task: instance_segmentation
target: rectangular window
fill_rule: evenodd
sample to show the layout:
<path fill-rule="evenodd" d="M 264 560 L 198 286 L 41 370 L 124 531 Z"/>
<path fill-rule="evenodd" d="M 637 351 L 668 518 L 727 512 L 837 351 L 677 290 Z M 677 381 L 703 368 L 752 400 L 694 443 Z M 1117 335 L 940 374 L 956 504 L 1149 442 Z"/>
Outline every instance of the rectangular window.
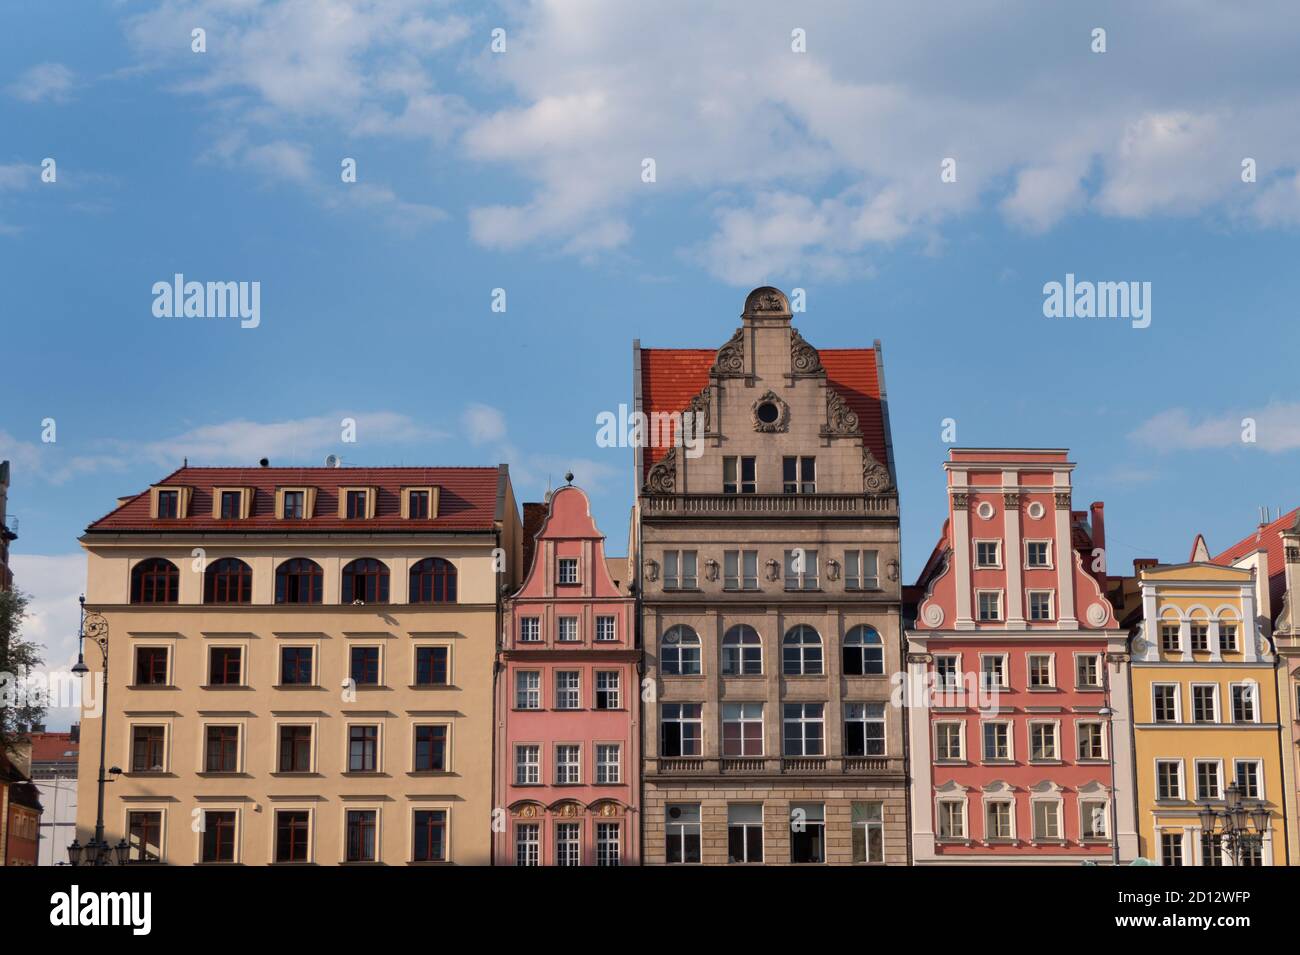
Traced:
<path fill-rule="evenodd" d="M 579 641 L 578 622 L 577 616 L 560 616 L 558 619 L 558 626 L 557 639 L 561 642 L 575 642 Z"/>
<path fill-rule="evenodd" d="M 783 755 L 790 757 L 816 757 L 825 755 L 824 703 L 785 703 L 783 707 Z"/>
<path fill-rule="evenodd" d="M 353 725 L 349 727 L 349 746 L 348 771 L 355 773 L 370 773 L 378 771 L 378 725 Z"/>
<path fill-rule="evenodd" d="M 556 865 L 566 867 L 576 867 L 580 865 L 580 824 L 573 822 L 562 822 L 555 825 L 556 836 Z"/>
<path fill-rule="evenodd" d="M 942 761 L 964 760 L 962 742 L 962 724 L 958 722 L 943 722 L 935 724 L 935 745 L 936 759 Z"/>
<path fill-rule="evenodd" d="M 1056 685 L 1056 668 L 1053 664 L 1055 658 L 1050 654 L 1030 654 L 1030 690 L 1049 690 Z"/>
<path fill-rule="evenodd" d="M 978 619 L 982 621 L 997 621 L 1001 619 L 1001 593 L 997 591 L 978 591 Z"/>
<path fill-rule="evenodd" d="M 444 725 L 416 725 L 415 730 L 414 772 L 447 772 L 446 754 L 448 727 Z"/>
<path fill-rule="evenodd" d="M 303 491 L 284 491 L 282 495 L 283 519 L 299 520 L 303 519 L 305 514 L 305 496 Z"/>
<path fill-rule="evenodd" d="M 449 648 L 444 646 L 421 646 L 415 648 L 415 686 L 447 686 L 449 679 Z"/>
<path fill-rule="evenodd" d="M 1078 744 L 1078 760 L 1083 761 L 1097 761 L 1105 758 L 1104 735 L 1104 725 L 1099 722 L 1082 722 L 1077 724 Z"/>
<path fill-rule="evenodd" d="M 1256 760 L 1235 760 L 1235 776 L 1238 789 L 1243 799 L 1262 799 L 1261 772 L 1261 763 Z"/>
<path fill-rule="evenodd" d="M 697 551 L 664 551 L 663 584 L 665 590 L 693 590 L 697 588 Z"/>
<path fill-rule="evenodd" d="M 983 757 L 984 761 L 1011 760 L 1010 724 L 1006 722 L 990 722 L 983 723 Z"/>
<path fill-rule="evenodd" d="M 159 862 L 162 858 L 161 842 L 162 836 L 162 812 L 155 810 L 129 811 L 128 816 L 128 829 L 129 861 L 138 863 Z"/>
<path fill-rule="evenodd" d="M 413 844 L 412 859 L 416 862 L 441 862 L 446 861 L 447 810 L 414 810 L 413 815 Z"/>
<path fill-rule="evenodd" d="M 848 757 L 882 757 L 886 755 L 885 731 L 885 705 L 882 701 L 871 703 L 844 703 L 844 755 Z"/>
<path fill-rule="evenodd" d="M 312 770 L 312 742 L 313 731 L 311 725 L 281 725 L 279 736 L 279 773 L 306 773 Z"/>
<path fill-rule="evenodd" d="M 408 515 L 410 519 L 428 519 L 430 515 L 430 493 L 426 490 L 410 490 L 408 494 Z"/>
<path fill-rule="evenodd" d="M 698 864 L 701 860 L 701 817 L 699 804 L 667 804 L 665 808 L 665 844 L 667 864 Z"/>
<path fill-rule="evenodd" d="M 242 686 L 242 647 L 210 647 L 209 652 L 209 662 L 208 685 L 213 686 Z"/>
<path fill-rule="evenodd" d="M 364 519 L 368 514 L 367 501 L 367 490 L 348 490 L 346 494 L 346 506 L 345 515 L 347 519 Z"/>
<path fill-rule="evenodd" d="M 1172 653 L 1181 652 L 1181 639 L 1180 626 L 1177 624 L 1162 624 L 1160 627 L 1160 638 L 1162 651 L 1166 653 Z"/>
<path fill-rule="evenodd" d="M 723 757 L 757 757 L 763 755 L 763 704 L 758 702 L 723 703 Z"/>
<path fill-rule="evenodd" d="M 937 687 L 942 690 L 957 690 L 960 686 L 959 657 L 952 655 L 935 655 L 934 660 L 935 677 Z"/>
<path fill-rule="evenodd" d="M 235 859 L 236 812 L 232 810 L 204 810 L 202 817 L 201 862 L 210 862 L 233 863 Z"/>
<path fill-rule="evenodd" d="M 825 850 L 825 812 L 823 804 L 792 804 L 790 815 L 790 830 L 791 862 L 797 864 L 825 863 L 826 859 Z"/>
<path fill-rule="evenodd" d="M 621 671 L 597 671 L 595 675 L 596 687 L 595 708 L 599 710 L 616 710 L 621 708 Z"/>
<path fill-rule="evenodd" d="M 1183 832 L 1161 832 L 1161 864 L 1167 866 L 1184 866 L 1183 849 Z"/>
<path fill-rule="evenodd" d="M 1168 800 L 1175 801 L 1183 799 L 1182 767 L 1181 761 L 1175 760 L 1159 760 L 1156 764 L 1157 786 L 1157 798 L 1161 800 Z"/>
<path fill-rule="evenodd" d="M 235 725 L 210 725 L 206 728 L 205 739 L 205 770 L 210 773 L 233 773 L 238 771 L 239 741 L 239 727 Z"/>
<path fill-rule="evenodd" d="M 724 550 L 724 588 L 728 590 L 758 590 L 758 552 L 754 550 Z"/>
<path fill-rule="evenodd" d="M 1053 841 L 1062 839 L 1061 824 L 1061 803 L 1054 800 L 1040 800 L 1033 801 L 1033 839 L 1041 841 Z"/>
<path fill-rule="evenodd" d="M 616 617 L 612 616 L 596 616 L 596 625 L 595 642 L 614 642 L 617 640 Z"/>
<path fill-rule="evenodd" d="M 596 760 L 595 765 L 596 783 L 604 785 L 620 784 L 621 780 L 621 746 L 617 744 L 596 744 L 595 750 Z"/>
<path fill-rule="evenodd" d="M 1048 621 L 1053 619 L 1053 593 L 1049 591 L 1028 591 L 1029 619 L 1033 621 Z"/>
<path fill-rule="evenodd" d="M 132 771 L 138 773 L 164 772 L 166 767 L 165 762 L 165 746 L 166 728 L 160 725 L 142 726 L 138 725 L 132 728 Z"/>
<path fill-rule="evenodd" d="M 1101 656 L 1096 654 L 1083 654 L 1075 657 L 1076 675 L 1075 683 L 1077 689 L 1101 689 Z"/>
<path fill-rule="evenodd" d="M 570 585 L 578 583 L 578 558 L 560 557 L 558 563 L 557 584 Z"/>
<path fill-rule="evenodd" d="M 787 494 L 816 494 L 816 457 L 807 457 L 785 456 L 783 460 L 783 491 Z"/>
<path fill-rule="evenodd" d="M 522 617 L 520 620 L 520 642 L 525 643 L 529 643 L 540 642 L 540 618 L 536 617 Z"/>
<path fill-rule="evenodd" d="M 135 655 L 135 684 L 139 686 L 154 685 L 166 685 L 168 678 L 168 647 L 137 647 Z"/>
<path fill-rule="evenodd" d="M 728 863 L 761 863 L 763 859 L 763 824 L 761 804 L 728 804 Z"/>
<path fill-rule="evenodd" d="M 1253 683 L 1245 683 L 1231 686 L 1233 718 L 1233 723 L 1253 723 L 1257 721 L 1257 712 L 1256 703 L 1258 687 Z"/>
<path fill-rule="evenodd" d="M 1014 806 L 1012 802 L 1002 799 L 985 802 L 985 838 L 990 841 L 1003 840 L 1011 840 L 1013 836 L 1013 812 Z"/>
<path fill-rule="evenodd" d="M 306 810 L 276 810 L 276 822 L 275 860 L 277 863 L 309 861 L 309 845 L 310 813 Z"/>
<path fill-rule="evenodd" d="M 1179 722 L 1178 711 L 1178 684 L 1156 684 L 1152 686 L 1153 698 L 1153 709 L 1154 721 L 1160 723 L 1175 723 Z"/>
<path fill-rule="evenodd" d="M 1208 625 L 1204 624 L 1194 623 L 1189 626 L 1190 642 L 1191 648 L 1193 652 L 1207 652 L 1209 648 L 1208 633 Z"/>
<path fill-rule="evenodd" d="M 157 516 L 161 519 L 176 519 L 179 514 L 179 492 L 175 490 L 165 490 L 157 492 Z"/>
<path fill-rule="evenodd" d="M 242 491 L 221 491 L 220 496 L 220 519 L 227 520 L 236 520 L 240 518 L 242 511 L 241 505 Z"/>
<path fill-rule="evenodd" d="M 313 648 L 309 646 L 286 646 L 281 648 L 281 672 L 280 681 L 281 685 L 298 685 L 307 686 L 314 685 L 313 678 L 313 661 L 314 657 Z"/>
<path fill-rule="evenodd" d="M 580 781 L 580 746 L 575 744 L 556 744 L 555 749 L 555 785 L 577 785 Z"/>
<path fill-rule="evenodd" d="M 1221 622 L 1219 626 L 1219 644 L 1220 652 L 1235 652 L 1238 650 L 1237 639 L 1237 628 L 1235 624 L 1230 624 Z"/>
<path fill-rule="evenodd" d="M 853 802 L 851 809 L 851 838 L 852 860 L 854 864 L 875 863 L 884 863 L 884 849 L 883 802 Z"/>
<path fill-rule="evenodd" d="M 751 456 L 725 456 L 723 460 L 723 494 L 756 494 L 756 475 L 755 458 Z"/>
<path fill-rule="evenodd" d="M 1211 723 L 1218 722 L 1218 685 L 1202 685 L 1194 684 L 1192 687 L 1193 721 L 1197 723 Z"/>
<path fill-rule="evenodd" d="M 1221 780 L 1220 763 L 1216 760 L 1198 760 L 1195 765 L 1196 769 L 1196 797 L 1198 801 L 1222 799 L 1223 795 Z"/>
<path fill-rule="evenodd" d="M 579 671 L 555 671 L 555 709 L 560 710 L 575 710 L 581 708 L 580 675 Z"/>
<path fill-rule="evenodd" d="M 1106 839 L 1108 834 L 1108 805 L 1105 801 L 1091 800 L 1080 800 L 1081 822 L 1081 835 L 1084 840 L 1097 840 Z"/>
<path fill-rule="evenodd" d="M 376 646 L 352 646 L 350 654 L 350 674 L 352 679 L 357 686 L 378 686 L 380 681 L 380 648 Z"/>
<path fill-rule="evenodd" d="M 1026 542 L 1026 567 L 1031 568 L 1047 568 L 1051 566 L 1050 549 L 1050 541 L 1044 540 L 1032 540 Z"/>
<path fill-rule="evenodd" d="M 785 577 L 785 587 L 786 591 L 797 590 L 815 590 L 819 589 L 818 568 L 818 550 L 798 548 L 784 551 Z"/>
<path fill-rule="evenodd" d="M 540 746 L 535 744 L 521 744 L 515 746 L 515 785 L 535 785 L 540 784 Z"/>
<path fill-rule="evenodd" d="M 663 703 L 661 709 L 661 757 L 677 757 L 700 756 L 702 751 L 702 704 L 692 703 Z"/>
<path fill-rule="evenodd" d="M 540 695 L 540 671 L 516 671 L 515 678 L 515 708 L 522 710 L 536 710 L 541 708 Z"/>
<path fill-rule="evenodd" d="M 596 826 L 596 864 L 600 867 L 615 867 L 621 865 L 621 842 L 620 827 L 619 823 L 599 822 Z"/>
<path fill-rule="evenodd" d="M 966 839 L 965 823 L 964 802 L 955 800 L 940 800 L 937 805 L 938 827 L 938 837 L 942 840 L 962 840 Z"/>
<path fill-rule="evenodd" d="M 521 823 L 516 825 L 515 838 L 515 865 L 519 867 L 540 867 L 540 823 Z"/>
<path fill-rule="evenodd" d="M 1203 832 L 1201 833 L 1202 865 L 1209 867 L 1221 867 L 1223 863 L 1223 848 L 1220 834 Z"/>
<path fill-rule="evenodd" d="M 877 590 L 879 585 L 878 570 L 878 552 L 874 550 L 850 550 L 845 552 L 845 589 L 850 590 Z"/>
<path fill-rule="evenodd" d="M 1030 757 L 1031 761 L 1059 761 L 1058 728 L 1055 723 L 1029 723 L 1031 744 Z"/>
<path fill-rule="evenodd" d="M 345 862 L 377 862 L 377 812 L 373 810 L 347 810 L 345 817 L 346 837 Z"/>
<path fill-rule="evenodd" d="M 1008 688 L 1007 675 L 1006 656 L 1001 654 L 982 654 L 980 658 L 981 664 L 981 684 L 985 690 Z"/>
<path fill-rule="evenodd" d="M 1001 566 L 1000 553 L 1000 541 L 976 541 L 976 567 L 987 568 L 996 568 Z"/>

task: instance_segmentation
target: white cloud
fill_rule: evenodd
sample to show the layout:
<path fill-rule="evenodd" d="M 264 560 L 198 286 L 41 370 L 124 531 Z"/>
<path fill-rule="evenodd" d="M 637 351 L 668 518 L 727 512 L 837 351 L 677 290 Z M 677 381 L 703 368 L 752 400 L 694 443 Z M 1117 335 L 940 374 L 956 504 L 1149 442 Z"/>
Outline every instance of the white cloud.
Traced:
<path fill-rule="evenodd" d="M 61 485 L 72 479 L 86 475 L 107 472 L 120 472 L 126 469 L 127 461 L 117 454 L 68 451 L 66 444 L 23 441 L 4 431 L 0 431 L 0 459 L 11 459 L 19 470 L 39 477 L 50 484 Z"/>
<path fill-rule="evenodd" d="M 77 635 L 80 616 L 78 598 L 85 591 L 87 562 L 82 552 L 63 555 L 34 555 L 17 553 L 10 557 L 16 588 L 29 596 L 28 614 L 21 628 L 22 636 L 42 646 L 43 668 L 48 671 L 59 670 L 67 671 L 77 659 Z M 65 728 L 80 715 L 76 708 L 50 709 L 47 715 L 47 725 L 54 729 Z"/>
<path fill-rule="evenodd" d="M 462 421 L 468 438 L 472 444 L 476 445 L 503 440 L 506 434 L 506 424 L 504 415 L 500 410 L 484 404 L 472 404 L 467 407 L 462 416 Z"/>
<path fill-rule="evenodd" d="M 1162 451 L 1224 449 L 1236 447 L 1254 448 L 1273 453 L 1285 452 L 1300 449 L 1300 403 L 1275 402 L 1257 410 L 1238 413 L 1228 412 L 1205 416 L 1197 420 L 1184 408 L 1164 410 L 1145 421 L 1129 435 L 1129 439 L 1142 446 Z M 1255 440 L 1252 444 L 1242 440 L 1248 426 L 1242 423 L 1247 419 L 1252 419 Z"/>
<path fill-rule="evenodd" d="M 561 483 L 566 472 L 575 474 L 575 483 L 594 494 L 604 490 L 610 482 L 623 476 L 626 470 L 596 460 L 545 453 L 522 451 L 510 441 L 505 416 L 500 410 L 488 405 L 475 403 L 467 406 L 462 415 L 462 423 L 468 440 L 476 446 L 491 445 L 491 459 L 506 463 L 510 466 L 512 483 L 520 499 L 539 499 L 544 491 Z"/>
<path fill-rule="evenodd" d="M 67 67 L 59 63 L 50 62 L 36 65 L 28 69 L 12 83 L 6 87 L 6 91 L 10 96 L 28 103 L 39 103 L 44 101 L 59 102 L 67 101 L 75 84 L 75 74 Z"/>

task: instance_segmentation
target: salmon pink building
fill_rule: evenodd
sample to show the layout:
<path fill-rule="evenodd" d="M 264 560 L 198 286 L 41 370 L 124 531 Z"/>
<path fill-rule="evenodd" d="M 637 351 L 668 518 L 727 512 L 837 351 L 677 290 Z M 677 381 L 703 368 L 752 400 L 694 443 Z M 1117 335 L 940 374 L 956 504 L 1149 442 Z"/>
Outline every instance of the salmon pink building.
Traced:
<path fill-rule="evenodd" d="M 546 505 L 525 505 L 525 532 L 534 531 L 524 554 L 529 567 L 522 588 L 505 602 L 497 679 L 496 793 L 499 807 L 493 823 L 494 860 L 497 865 L 639 865 L 640 796 L 639 693 L 633 602 L 627 587 L 626 561 L 605 558 L 604 540 L 591 515 L 587 495 L 570 484 L 552 493 Z"/>
<path fill-rule="evenodd" d="M 915 624 L 907 632 L 909 739 L 912 764 L 911 802 L 914 863 L 1073 864 L 1132 860 L 1136 855 L 1126 637 L 1105 594 L 1104 505 L 1095 502 L 1087 512 L 1071 510 L 1073 465 L 1063 450 L 952 449 L 946 463 L 950 511 L 939 542 L 921 574 Z"/>

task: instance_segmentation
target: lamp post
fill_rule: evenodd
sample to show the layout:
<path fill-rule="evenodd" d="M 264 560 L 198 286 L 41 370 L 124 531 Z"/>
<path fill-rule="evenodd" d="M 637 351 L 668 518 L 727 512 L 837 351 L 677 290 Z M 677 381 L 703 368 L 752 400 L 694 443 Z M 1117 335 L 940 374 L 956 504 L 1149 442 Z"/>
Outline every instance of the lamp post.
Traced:
<path fill-rule="evenodd" d="M 86 865 L 103 866 L 126 863 L 129 847 L 124 837 L 114 848 L 106 843 L 104 820 L 105 785 L 109 780 L 105 770 L 106 730 L 108 715 L 107 703 L 108 685 L 108 640 L 109 628 L 106 618 L 98 612 L 86 612 L 84 594 L 80 598 L 80 617 L 78 638 L 79 650 L 78 661 L 71 670 L 80 679 L 90 672 L 84 661 L 84 643 L 87 636 L 99 646 L 102 659 L 102 673 L 100 709 L 101 734 L 99 760 L 97 817 L 94 838 L 83 847 L 76 839 L 68 846 L 69 861 L 72 866 Z M 115 766 L 108 771 L 114 776 L 120 775 L 121 769 Z"/>
<path fill-rule="evenodd" d="M 1244 801 L 1239 787 L 1235 781 L 1227 787 L 1223 810 L 1210 803 L 1202 803 L 1198 812 L 1203 832 L 1212 836 L 1220 832 L 1225 840 L 1234 865 L 1241 865 L 1244 849 L 1262 845 L 1265 834 L 1269 831 L 1270 812 L 1264 804 L 1256 800 Z"/>

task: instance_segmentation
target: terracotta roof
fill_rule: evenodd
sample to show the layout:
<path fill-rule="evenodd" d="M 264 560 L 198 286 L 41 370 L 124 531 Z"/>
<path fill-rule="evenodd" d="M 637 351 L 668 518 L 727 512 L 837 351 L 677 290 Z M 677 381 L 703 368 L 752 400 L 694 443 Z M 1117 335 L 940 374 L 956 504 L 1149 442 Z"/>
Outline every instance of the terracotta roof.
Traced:
<path fill-rule="evenodd" d="M 73 739 L 70 732 L 33 732 L 28 734 L 32 745 L 31 759 L 35 762 L 76 762 L 80 743 Z"/>
<path fill-rule="evenodd" d="M 875 350 L 871 348 L 818 349 L 830 386 L 837 391 L 858 417 L 865 443 L 877 460 L 888 467 L 891 463 L 888 458 L 884 415 L 880 399 L 880 385 Z M 642 411 L 647 415 L 685 411 L 691 400 L 710 383 L 709 372 L 716 357 L 716 349 L 641 349 Z M 643 456 L 643 481 L 652 466 L 667 454 L 668 447 L 646 447 Z"/>
<path fill-rule="evenodd" d="M 417 530 L 486 530 L 494 527 L 502 471 L 497 467 L 374 467 L 370 468 L 284 467 L 183 467 L 162 479 L 157 485 L 192 487 L 189 517 L 178 519 L 152 519 L 149 489 L 145 489 L 90 525 L 88 531 L 152 531 L 205 532 L 269 530 L 302 532 L 351 530 L 411 532 Z M 315 486 L 317 494 L 313 518 L 287 522 L 275 516 L 276 487 Z M 212 518 L 213 492 L 216 487 L 252 487 L 255 492 L 249 519 L 227 520 Z M 400 488 L 408 486 L 435 486 L 439 488 L 438 516 L 431 520 L 413 520 L 401 518 Z M 378 487 L 376 517 L 364 520 L 338 519 L 339 488 L 351 486 Z"/>
<path fill-rule="evenodd" d="M 1282 540 L 1282 533 L 1295 525 L 1300 508 L 1297 508 L 1267 524 L 1259 526 L 1255 532 L 1230 547 L 1212 559 L 1213 563 L 1230 566 L 1243 557 L 1260 549 L 1266 550 L 1270 577 L 1270 608 L 1274 618 L 1281 611 L 1285 588 L 1285 564 Z"/>

